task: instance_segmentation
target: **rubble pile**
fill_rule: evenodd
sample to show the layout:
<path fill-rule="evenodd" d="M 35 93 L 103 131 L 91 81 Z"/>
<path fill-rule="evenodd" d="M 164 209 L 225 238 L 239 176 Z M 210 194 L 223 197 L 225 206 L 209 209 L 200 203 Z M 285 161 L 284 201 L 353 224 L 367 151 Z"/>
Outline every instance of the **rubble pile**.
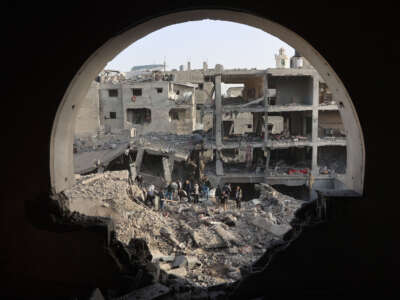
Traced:
<path fill-rule="evenodd" d="M 269 136 L 272 141 L 277 141 L 290 143 L 292 142 L 307 141 L 311 141 L 311 137 L 310 135 L 306 136 L 297 135 L 283 134 L 270 134 Z"/>
<path fill-rule="evenodd" d="M 241 271 L 261 257 L 269 246 L 280 240 L 291 228 L 290 224 L 295 212 L 304 202 L 282 194 L 267 185 L 259 184 L 260 198 L 242 203 L 242 209 L 237 209 L 234 201 L 230 200 L 226 211 L 217 206 L 213 197 L 208 200 L 202 198 L 199 204 L 171 200 L 166 202 L 164 210 L 158 211 L 144 204 L 145 193 L 136 185 L 128 185 L 128 171 L 116 171 L 77 177 L 77 183 L 66 194 L 70 200 L 70 209 L 91 215 L 110 216 L 114 221 L 117 238 L 127 245 L 131 239 L 145 239 L 153 257 L 152 261 L 170 276 L 183 278 L 195 286 L 204 287 L 224 283 L 231 283 L 241 278 Z"/>
<path fill-rule="evenodd" d="M 78 153 L 85 152 L 103 150 L 114 149 L 121 144 L 125 144 L 129 142 L 129 138 L 127 134 L 121 132 L 121 134 L 115 134 L 117 133 L 109 134 L 97 135 L 87 138 L 75 138 L 73 146 L 74 148 L 74 153 Z"/>
<path fill-rule="evenodd" d="M 181 135 L 169 133 L 162 133 L 153 132 L 138 136 L 133 143 L 133 145 L 144 147 L 157 148 L 162 151 L 169 152 L 173 150 L 177 151 L 188 152 L 193 149 L 193 142 L 195 142 L 197 137 L 201 141 L 201 138 L 194 134 L 186 135 Z"/>

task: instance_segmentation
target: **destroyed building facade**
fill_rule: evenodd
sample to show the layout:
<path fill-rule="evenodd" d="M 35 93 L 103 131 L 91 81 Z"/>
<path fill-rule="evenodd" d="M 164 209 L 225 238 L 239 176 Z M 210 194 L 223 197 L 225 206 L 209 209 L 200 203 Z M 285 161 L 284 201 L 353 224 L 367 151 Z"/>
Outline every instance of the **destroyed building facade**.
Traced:
<path fill-rule="evenodd" d="M 138 135 L 156 131 L 161 132 L 177 132 L 181 134 L 187 134 L 196 129 L 196 113 L 195 94 L 196 84 L 173 81 L 171 77 L 163 75 L 160 73 L 152 73 L 150 78 L 128 79 L 122 80 L 116 83 L 112 82 L 102 82 L 99 89 L 100 101 L 100 116 L 101 124 L 104 128 L 105 132 L 113 132 L 121 130 L 134 128 Z"/>
<path fill-rule="evenodd" d="M 346 144 L 346 135 L 340 115 L 338 104 L 332 100 L 326 85 L 318 74 L 298 52 L 291 60 L 292 69 L 288 67 L 287 57 L 282 49 L 276 57 L 277 67 L 264 70 L 213 70 L 208 72 L 206 79 L 214 83 L 215 95 L 212 104 L 205 107 L 204 112 L 213 115 L 213 135 L 207 138 L 205 149 L 212 149 L 212 158 L 207 163 L 205 173 L 217 182 L 244 183 L 266 182 L 273 185 L 309 186 L 310 190 L 317 189 L 344 189 L 347 157 Z M 240 94 L 236 88 L 225 96 L 221 94 L 221 83 L 229 84 L 238 83 L 244 84 Z"/>
<path fill-rule="evenodd" d="M 333 99 L 328 87 L 313 67 L 297 51 L 290 60 L 281 48 L 276 56 L 276 67 L 263 70 L 235 69 L 225 70 L 221 64 L 212 69 L 203 63 L 203 69 L 192 70 L 189 64 L 186 69 L 162 71 L 162 65 L 145 72 L 137 70 L 128 74 L 109 72 L 102 74 L 99 89 L 100 123 L 107 132 L 135 129 L 137 138 L 132 142 L 137 171 L 144 175 L 160 177 L 167 182 L 183 176 L 178 170 L 181 163 L 190 161 L 197 169 L 197 175 L 207 174 L 216 184 L 225 182 L 238 183 L 255 183 L 266 182 L 273 185 L 305 186 L 323 189 L 341 189 L 345 187 L 345 177 L 347 160 L 346 135 L 341 118 L 338 105 Z M 158 166 L 153 174 L 143 163 L 148 159 L 158 162 L 150 166 Z M 192 133 L 202 128 L 202 141 L 194 139 Z M 222 84 L 231 85 L 242 85 L 227 88 L 226 94 L 222 94 Z"/>

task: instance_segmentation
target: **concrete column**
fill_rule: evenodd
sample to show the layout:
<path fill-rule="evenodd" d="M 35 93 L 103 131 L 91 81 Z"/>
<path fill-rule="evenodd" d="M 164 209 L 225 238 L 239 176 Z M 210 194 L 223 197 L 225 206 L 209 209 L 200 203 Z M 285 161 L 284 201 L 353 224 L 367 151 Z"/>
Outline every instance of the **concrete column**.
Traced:
<path fill-rule="evenodd" d="M 216 142 L 216 146 L 218 150 L 221 149 L 222 145 L 222 109 L 221 88 L 221 75 L 216 75 L 215 78 L 214 87 L 215 85 L 215 110 L 216 122 L 215 126 Z"/>
<path fill-rule="evenodd" d="M 118 90 L 118 100 L 120 103 L 121 111 L 120 111 L 122 122 L 121 129 L 124 129 L 126 124 L 127 120 L 126 106 L 124 100 L 124 89 L 122 84 L 120 84 Z M 117 118 L 119 117 L 117 114 Z M 118 112 L 117 113 L 118 115 Z"/>
<path fill-rule="evenodd" d="M 265 113 L 264 122 L 264 149 L 265 149 L 264 153 L 266 156 L 266 162 L 264 176 L 264 181 L 267 182 L 267 178 L 269 175 L 269 168 L 270 154 L 271 152 L 269 148 L 267 147 L 268 143 L 268 112 L 269 104 L 268 102 L 269 98 L 268 79 L 268 75 L 269 74 L 265 73 L 264 80 L 264 97 L 265 101 L 264 102 L 264 115 Z"/>
<path fill-rule="evenodd" d="M 170 158 L 164 157 L 163 156 L 162 160 L 164 176 L 165 181 L 169 184 L 172 180 L 172 173 L 170 168 L 169 159 Z"/>
<path fill-rule="evenodd" d="M 220 160 L 220 155 L 218 150 L 216 150 L 216 175 L 218 176 L 222 176 L 224 175 L 223 164 L 221 158 Z"/>
<path fill-rule="evenodd" d="M 311 78 L 313 78 L 313 94 L 312 92 L 313 98 L 312 125 L 312 141 L 313 145 L 312 154 L 312 173 L 315 177 L 319 172 L 318 169 L 317 160 L 318 146 L 317 148 L 318 138 L 318 117 L 319 95 L 319 83 L 318 79 L 316 75 L 315 75 Z"/>
<path fill-rule="evenodd" d="M 265 177 L 268 177 L 269 175 L 269 165 L 271 152 L 269 148 L 267 148 L 265 152 L 264 150 L 264 154 L 266 155 L 266 162 L 265 173 Z"/>
<path fill-rule="evenodd" d="M 144 155 L 144 149 L 138 149 L 137 152 L 137 154 L 135 162 L 136 168 L 138 173 L 140 172 L 143 159 Z"/>
<path fill-rule="evenodd" d="M 174 158 L 174 154 L 172 153 L 170 153 L 168 158 L 169 162 L 169 166 L 171 171 L 171 175 L 172 174 L 174 167 L 174 163 L 175 159 Z"/>
<path fill-rule="evenodd" d="M 266 148 L 268 141 L 268 100 L 269 96 L 268 83 L 268 77 L 267 73 L 265 73 L 264 78 L 264 145 Z"/>

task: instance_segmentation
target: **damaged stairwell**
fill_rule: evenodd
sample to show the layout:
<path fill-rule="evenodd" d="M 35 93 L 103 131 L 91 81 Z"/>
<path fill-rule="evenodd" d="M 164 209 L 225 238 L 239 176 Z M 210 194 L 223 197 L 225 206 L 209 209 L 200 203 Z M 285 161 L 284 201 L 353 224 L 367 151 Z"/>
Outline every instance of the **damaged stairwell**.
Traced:
<path fill-rule="evenodd" d="M 144 299 L 215 299 L 234 298 L 248 278 L 265 270 L 275 254 L 286 249 L 294 239 L 300 235 L 303 227 L 322 220 L 321 201 L 303 202 L 298 206 L 287 230 L 282 231 L 281 238 L 271 240 L 264 254 L 254 263 L 250 262 L 240 268 L 239 276 L 232 278 L 225 283 L 212 282 L 213 286 L 202 286 L 191 278 L 181 278 L 185 276 L 176 271 L 182 269 L 180 265 L 192 266 L 205 265 L 208 269 L 207 263 L 196 257 L 188 255 L 174 255 L 168 263 L 168 257 L 158 258 L 152 255 L 145 238 L 131 238 L 127 235 L 123 235 L 123 230 L 107 217 L 93 217 L 70 211 L 68 206 L 71 201 L 65 193 L 53 194 L 48 204 L 48 218 L 39 220 L 31 214 L 31 221 L 44 228 L 60 232 L 82 231 L 97 232 L 104 240 L 106 253 L 112 260 L 115 267 L 115 271 L 110 282 L 99 282 L 97 286 L 101 289 L 97 292 L 105 299 L 136 299 L 140 297 Z M 260 199 L 264 199 L 261 204 L 260 201 L 250 201 L 244 204 L 250 206 L 253 211 L 265 206 L 272 208 L 272 212 L 279 218 L 278 212 L 285 209 L 285 200 L 286 196 L 281 194 L 268 185 L 260 184 Z M 150 213 L 156 215 L 161 213 L 148 208 L 143 208 Z M 169 270 L 165 270 L 165 266 L 169 264 L 174 267 Z M 87 185 L 95 181 L 91 181 L 86 178 Z M 261 226 L 272 226 L 269 224 L 257 224 Z M 279 230 L 278 226 L 269 230 Z M 117 180 L 126 178 L 116 176 Z M 245 249 L 236 246 L 240 251 Z M 222 231 L 226 228 L 220 225 Z M 122 237 L 123 241 L 117 240 Z"/>

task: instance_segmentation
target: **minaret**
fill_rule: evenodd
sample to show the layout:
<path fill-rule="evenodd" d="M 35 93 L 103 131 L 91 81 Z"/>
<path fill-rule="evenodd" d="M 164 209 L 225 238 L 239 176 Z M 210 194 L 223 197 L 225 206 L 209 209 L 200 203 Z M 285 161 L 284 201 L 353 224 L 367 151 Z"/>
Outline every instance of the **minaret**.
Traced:
<path fill-rule="evenodd" d="M 275 55 L 276 64 L 276 68 L 289 68 L 289 59 L 285 52 L 285 50 L 284 48 L 280 48 L 279 50 L 279 54 L 277 55 Z"/>

